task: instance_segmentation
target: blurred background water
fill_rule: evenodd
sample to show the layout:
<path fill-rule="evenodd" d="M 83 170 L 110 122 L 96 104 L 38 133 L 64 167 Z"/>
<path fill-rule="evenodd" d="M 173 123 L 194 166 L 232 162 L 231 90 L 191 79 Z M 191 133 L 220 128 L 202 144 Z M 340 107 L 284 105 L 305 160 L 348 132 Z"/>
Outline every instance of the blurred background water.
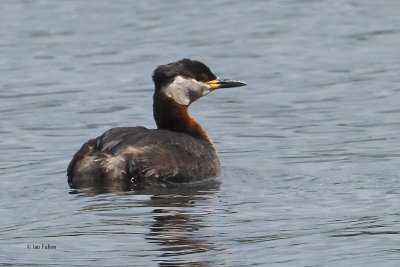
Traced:
<path fill-rule="evenodd" d="M 400 262 L 399 116 L 400 112 L 400 2 L 395 0 L 281 1 L 95 1 L 5 0 L 0 5 L 0 233 L 0 265 L 16 265 L 179 266 L 398 266 Z M 144 191 L 96 191 L 70 192 L 66 180 L 66 166 L 82 143 L 112 127 L 142 125 L 153 129 L 151 74 L 155 66 L 187 57 L 204 61 L 218 76 L 246 81 L 249 86 L 214 92 L 192 105 L 191 113 L 209 133 L 219 151 L 223 169 L 223 175 L 213 183 L 185 188 L 148 189 Z M 32 249 L 43 244 L 57 248 Z"/>

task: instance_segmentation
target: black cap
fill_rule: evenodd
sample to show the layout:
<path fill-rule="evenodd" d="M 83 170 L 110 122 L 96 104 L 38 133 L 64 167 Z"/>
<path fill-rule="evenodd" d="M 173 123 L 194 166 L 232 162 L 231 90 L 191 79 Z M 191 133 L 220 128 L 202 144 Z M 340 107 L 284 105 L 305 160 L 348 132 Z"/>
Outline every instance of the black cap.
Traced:
<path fill-rule="evenodd" d="M 172 82 L 176 76 L 181 76 L 194 79 L 198 81 L 205 82 L 216 79 L 217 78 L 205 64 L 199 61 L 186 58 L 175 62 L 164 65 L 159 66 L 153 73 L 153 80 L 155 84 L 156 90 L 160 90 L 164 86 Z"/>

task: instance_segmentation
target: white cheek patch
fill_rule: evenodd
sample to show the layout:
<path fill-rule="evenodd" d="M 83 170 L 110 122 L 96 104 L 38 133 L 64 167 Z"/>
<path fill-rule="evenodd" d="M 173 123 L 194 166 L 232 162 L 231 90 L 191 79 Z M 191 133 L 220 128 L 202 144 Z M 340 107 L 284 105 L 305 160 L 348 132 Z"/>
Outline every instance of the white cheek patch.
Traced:
<path fill-rule="evenodd" d="M 167 86 L 162 88 L 161 91 L 162 92 L 173 99 L 178 103 L 182 105 L 189 105 L 196 100 L 203 96 L 207 94 L 211 91 L 211 87 L 201 82 L 196 81 L 195 79 L 183 77 L 181 76 L 177 76 L 172 83 Z"/>

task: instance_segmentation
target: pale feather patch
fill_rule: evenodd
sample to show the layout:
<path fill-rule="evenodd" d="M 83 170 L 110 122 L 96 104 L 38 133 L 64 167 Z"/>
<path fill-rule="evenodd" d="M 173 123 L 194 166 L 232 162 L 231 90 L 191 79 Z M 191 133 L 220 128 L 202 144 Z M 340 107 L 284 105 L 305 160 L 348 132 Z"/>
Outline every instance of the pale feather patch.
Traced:
<path fill-rule="evenodd" d="M 107 174 L 108 177 L 112 179 L 122 178 L 126 176 L 126 158 L 123 156 L 117 155 L 119 156 L 109 156 L 105 157 L 101 164 Z"/>
<path fill-rule="evenodd" d="M 79 161 L 76 167 L 76 172 L 79 173 L 85 173 L 89 172 L 93 169 L 97 167 L 97 165 L 96 161 L 97 157 L 91 156 L 86 156 L 88 157 L 84 157 L 81 161 Z"/>

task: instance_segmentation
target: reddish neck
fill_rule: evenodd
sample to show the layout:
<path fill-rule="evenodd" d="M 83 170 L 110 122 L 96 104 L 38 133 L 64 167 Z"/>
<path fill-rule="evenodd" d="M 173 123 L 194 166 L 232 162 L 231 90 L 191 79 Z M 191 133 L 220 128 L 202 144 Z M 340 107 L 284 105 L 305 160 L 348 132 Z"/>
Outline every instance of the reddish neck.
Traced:
<path fill-rule="evenodd" d="M 156 122 L 158 129 L 163 129 L 173 131 L 186 133 L 195 137 L 205 139 L 209 139 L 207 134 L 199 124 L 189 115 L 188 110 L 188 106 L 183 105 L 179 104 L 169 97 L 162 93 L 156 93 L 154 96 L 153 110 L 154 118 Z"/>

